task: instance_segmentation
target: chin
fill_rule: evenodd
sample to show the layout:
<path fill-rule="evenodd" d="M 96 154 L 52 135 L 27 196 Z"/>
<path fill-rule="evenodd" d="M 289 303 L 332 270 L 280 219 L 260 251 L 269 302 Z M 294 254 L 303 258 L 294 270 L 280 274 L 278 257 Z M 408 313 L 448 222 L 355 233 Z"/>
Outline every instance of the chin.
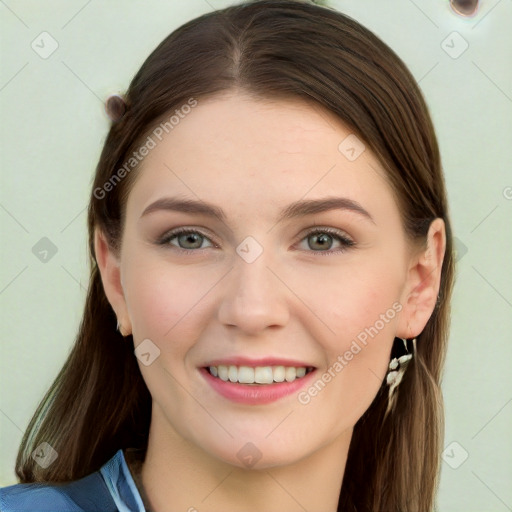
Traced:
<path fill-rule="evenodd" d="M 303 446 L 299 452 L 297 446 L 287 445 L 283 443 L 281 439 L 277 438 L 273 440 L 261 438 L 255 438 L 252 442 L 249 437 L 237 438 L 221 445 L 217 443 L 209 446 L 204 446 L 201 448 L 212 457 L 225 463 L 239 468 L 254 471 L 262 470 L 291 465 L 308 456 Z"/>

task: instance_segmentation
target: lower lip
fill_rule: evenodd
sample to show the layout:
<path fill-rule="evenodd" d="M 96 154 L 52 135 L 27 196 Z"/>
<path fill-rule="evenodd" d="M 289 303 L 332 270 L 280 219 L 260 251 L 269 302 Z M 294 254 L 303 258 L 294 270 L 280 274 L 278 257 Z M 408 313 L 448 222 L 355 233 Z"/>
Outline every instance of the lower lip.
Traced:
<path fill-rule="evenodd" d="M 266 404 L 276 401 L 284 397 L 297 392 L 312 380 L 316 370 L 314 370 L 302 377 L 298 378 L 291 382 L 286 382 L 263 385 L 253 385 L 234 383 L 228 381 L 224 381 L 219 378 L 212 376 L 206 368 L 200 368 L 201 373 L 214 390 L 224 397 L 234 402 L 253 405 Z"/>

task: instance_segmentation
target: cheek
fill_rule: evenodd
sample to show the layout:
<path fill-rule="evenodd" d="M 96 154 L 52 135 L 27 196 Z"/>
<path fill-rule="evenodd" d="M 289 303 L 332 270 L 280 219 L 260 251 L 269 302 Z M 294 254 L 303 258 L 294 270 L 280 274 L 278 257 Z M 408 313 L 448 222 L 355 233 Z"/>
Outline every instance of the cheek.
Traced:
<path fill-rule="evenodd" d="M 131 319 L 134 339 L 152 338 L 163 339 L 185 315 L 187 311 L 187 305 L 192 299 L 193 292 L 188 287 L 184 286 L 178 274 L 170 276 L 165 276 L 154 271 L 143 271 L 139 268 L 137 279 L 132 281 L 128 291 L 129 295 L 127 302 Z"/>
<path fill-rule="evenodd" d="M 339 263 L 328 266 L 322 265 L 287 271 L 284 278 L 297 295 L 310 310 L 310 314 L 301 318 L 316 318 L 316 322 L 323 325 L 322 329 L 318 330 L 319 339 L 326 339 L 329 346 L 333 349 L 343 349 L 346 343 L 377 323 L 377 329 L 386 333 L 385 337 L 398 318 L 397 303 L 403 284 L 404 275 L 398 265 L 383 257 L 360 257 L 340 258 Z"/>
<path fill-rule="evenodd" d="M 327 356 L 327 360 L 324 380 L 328 380 L 329 394 L 332 402 L 343 406 L 344 410 L 362 414 L 370 404 L 384 379 L 389 362 L 389 357 L 402 305 L 398 302 L 403 279 L 398 266 L 384 260 L 380 262 L 374 260 L 365 264 L 360 259 L 357 265 L 346 265 L 335 268 L 328 274 L 324 271 L 323 279 L 302 281 L 302 293 L 307 293 L 308 305 L 321 321 L 311 315 L 307 328 L 313 333 L 318 343 L 322 345 Z"/>
<path fill-rule="evenodd" d="M 208 293 L 219 279 L 216 272 L 209 271 L 192 266 L 180 266 L 157 258 L 149 258 L 145 260 L 139 259 L 131 263 L 126 270 L 127 305 L 132 323 L 133 336 L 136 343 L 146 338 L 154 339 L 157 344 L 168 345 L 172 339 L 179 339 L 184 342 L 195 338 L 194 327 L 199 325 L 198 318 L 205 314 L 204 310 L 206 306 Z"/>

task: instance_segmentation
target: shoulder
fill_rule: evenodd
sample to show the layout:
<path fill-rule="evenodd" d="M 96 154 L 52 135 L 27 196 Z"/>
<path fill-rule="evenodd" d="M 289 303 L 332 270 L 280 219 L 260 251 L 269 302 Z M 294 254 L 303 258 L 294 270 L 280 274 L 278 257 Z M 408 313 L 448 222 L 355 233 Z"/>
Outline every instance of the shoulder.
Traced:
<path fill-rule="evenodd" d="M 55 512 L 91 512 L 95 511 L 108 512 L 114 512 L 118 510 L 110 494 L 103 478 L 99 472 L 95 472 L 79 480 L 61 484 L 53 484 L 33 483 L 17 484 L 6 487 L 0 488 L 0 511 L 5 512 L 32 512 L 36 511 Z"/>

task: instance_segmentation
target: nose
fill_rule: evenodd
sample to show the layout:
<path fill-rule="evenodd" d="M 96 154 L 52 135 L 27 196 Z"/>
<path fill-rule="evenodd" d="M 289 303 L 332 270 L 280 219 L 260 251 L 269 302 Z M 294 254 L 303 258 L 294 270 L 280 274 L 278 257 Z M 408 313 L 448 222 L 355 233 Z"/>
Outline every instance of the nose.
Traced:
<path fill-rule="evenodd" d="M 281 327 L 287 324 L 289 317 L 289 312 L 286 301 L 287 289 L 277 277 L 275 271 L 270 269 L 264 252 L 256 261 L 249 263 L 238 257 L 233 269 L 228 275 L 226 280 L 221 303 L 218 310 L 218 319 L 224 325 L 230 328 L 237 328 L 242 332 L 248 335 L 256 335 L 271 327 L 274 328 Z"/>

